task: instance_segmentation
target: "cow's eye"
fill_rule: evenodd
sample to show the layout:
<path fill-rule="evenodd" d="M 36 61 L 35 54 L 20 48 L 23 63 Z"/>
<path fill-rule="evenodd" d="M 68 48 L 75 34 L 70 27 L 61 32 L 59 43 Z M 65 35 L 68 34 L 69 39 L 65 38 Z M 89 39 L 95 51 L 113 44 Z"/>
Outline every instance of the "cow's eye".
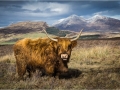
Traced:
<path fill-rule="evenodd" d="M 58 49 L 62 48 L 60 47 L 62 46 L 58 46 Z"/>
<path fill-rule="evenodd" d="M 61 63 L 57 60 L 56 63 L 57 64 Z"/>

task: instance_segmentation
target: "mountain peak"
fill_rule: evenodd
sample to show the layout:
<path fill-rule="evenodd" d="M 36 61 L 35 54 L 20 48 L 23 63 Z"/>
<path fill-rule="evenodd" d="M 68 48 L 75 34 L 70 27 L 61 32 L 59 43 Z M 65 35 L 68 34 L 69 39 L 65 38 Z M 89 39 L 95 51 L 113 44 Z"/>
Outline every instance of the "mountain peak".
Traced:
<path fill-rule="evenodd" d="M 70 16 L 66 19 L 76 19 L 84 21 L 85 19 L 80 16 L 78 16 L 74 14 Z"/>
<path fill-rule="evenodd" d="M 76 24 L 81 22 L 85 22 L 85 19 L 81 17 L 74 14 L 66 18 L 63 18 L 54 23 L 53 26 L 55 26 L 59 24 L 68 24 L 66 25 Z"/>
<path fill-rule="evenodd" d="M 75 18 L 78 17 L 76 18 L 80 17 L 74 14 L 68 17 L 71 18 Z"/>
<path fill-rule="evenodd" d="M 97 18 L 102 19 L 106 18 L 106 17 L 99 14 L 97 14 L 93 16 L 93 18 Z"/>
<path fill-rule="evenodd" d="M 98 14 L 96 15 L 95 15 L 87 20 L 89 21 L 87 22 L 94 22 L 100 19 L 104 19 L 105 20 L 109 18 L 106 17 Z"/>

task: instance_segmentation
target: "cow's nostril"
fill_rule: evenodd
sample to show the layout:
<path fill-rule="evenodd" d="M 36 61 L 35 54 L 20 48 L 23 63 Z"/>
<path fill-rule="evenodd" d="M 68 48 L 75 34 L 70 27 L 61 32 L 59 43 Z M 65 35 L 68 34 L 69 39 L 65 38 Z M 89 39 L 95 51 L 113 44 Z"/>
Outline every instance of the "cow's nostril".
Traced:
<path fill-rule="evenodd" d="M 61 54 L 61 58 L 68 58 L 68 54 Z"/>

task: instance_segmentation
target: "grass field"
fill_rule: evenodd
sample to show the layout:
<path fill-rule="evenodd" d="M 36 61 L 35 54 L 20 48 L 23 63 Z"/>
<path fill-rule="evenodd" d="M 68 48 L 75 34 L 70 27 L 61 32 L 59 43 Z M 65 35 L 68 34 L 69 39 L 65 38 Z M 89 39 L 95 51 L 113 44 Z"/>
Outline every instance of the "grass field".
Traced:
<path fill-rule="evenodd" d="M 69 70 L 68 74 L 61 75 L 60 78 L 60 79 L 48 76 L 41 76 L 41 73 L 37 71 L 36 72 L 32 78 L 28 78 L 24 81 L 19 81 L 17 80 L 16 69 L 15 59 L 13 54 L 12 45 L 1 45 L 0 48 L 0 89 L 120 89 L 120 40 L 79 40 L 78 43 L 77 47 L 76 47 L 73 49 L 69 65 Z"/>
<path fill-rule="evenodd" d="M 32 33 L 22 34 L 9 34 L 5 37 L 4 38 L 0 38 L 0 45 L 13 44 L 18 40 L 25 38 L 32 38 L 30 39 L 39 38 L 37 37 L 41 38 L 46 37 L 46 34 L 45 33 L 37 32 L 30 32 Z M 52 37 L 55 35 L 50 35 Z"/>
<path fill-rule="evenodd" d="M 41 31 L 35 31 L 37 32 L 32 32 L 24 34 L 0 34 L 0 45 L 13 44 L 18 40 L 25 38 L 29 38 L 33 39 L 38 38 L 42 38 L 47 37 L 45 33 Z M 95 39 L 93 40 L 98 39 L 115 39 L 113 40 L 118 39 L 120 39 L 120 33 L 105 33 L 104 35 L 96 32 L 83 32 L 80 38 L 78 39 L 86 39 L 84 40 L 89 39 L 89 40 L 93 39 L 91 40 Z M 47 32 L 48 32 L 50 37 L 57 37 L 55 36 L 63 37 L 67 36 L 72 38 L 73 37 L 78 34 L 75 34 L 75 32 L 65 31 L 63 30 L 59 31 L 61 30 L 54 28 L 49 28 Z"/>

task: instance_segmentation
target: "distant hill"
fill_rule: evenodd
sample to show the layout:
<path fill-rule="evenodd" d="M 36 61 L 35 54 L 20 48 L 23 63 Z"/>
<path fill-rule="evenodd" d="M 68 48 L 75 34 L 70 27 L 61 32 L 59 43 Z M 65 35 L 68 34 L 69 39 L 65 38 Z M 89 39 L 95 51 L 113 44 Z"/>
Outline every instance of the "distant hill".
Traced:
<path fill-rule="evenodd" d="M 84 31 L 91 32 L 104 32 L 102 33 L 107 32 L 120 32 L 120 20 L 108 17 L 107 17 L 100 15 L 95 15 L 92 17 L 88 19 L 86 19 L 82 17 L 76 15 L 72 15 L 68 17 L 63 19 L 58 20 L 57 22 L 53 24 L 53 26 L 58 28 L 62 30 L 67 30 L 78 31 L 82 28 L 84 28 Z"/>
<path fill-rule="evenodd" d="M 6 44 L 11 43 L 12 44 L 18 40 L 22 39 L 23 38 L 34 38 L 41 37 L 45 37 L 47 36 L 43 33 L 39 33 L 43 30 L 44 27 L 45 29 L 49 27 L 46 22 L 38 22 L 26 21 L 24 22 L 20 22 L 12 24 L 9 26 L 2 28 L 0 28 L 0 44 L 4 44 L 8 43 Z"/>
<path fill-rule="evenodd" d="M 36 22 L 26 21 L 24 22 L 20 22 L 13 24 L 9 25 L 11 26 L 5 27 L 0 29 L 0 34 L 23 34 L 32 32 L 41 31 L 42 31 L 43 28 L 48 28 L 48 26 L 46 22 Z"/>
<path fill-rule="evenodd" d="M 47 33 L 54 35 L 61 36 L 59 37 L 64 37 L 68 34 L 73 33 L 73 32 L 65 30 L 60 30 L 57 28 L 53 27 L 50 27 L 46 28 Z"/>
<path fill-rule="evenodd" d="M 0 38 L 1 37 L 5 38 L 15 34 L 25 34 L 29 33 L 36 32 L 36 33 L 41 31 L 41 32 L 45 33 L 42 31 L 44 27 L 45 30 L 46 28 L 47 33 L 50 34 L 60 36 L 67 36 L 65 35 L 70 33 L 70 31 L 62 31 L 57 28 L 53 27 L 49 27 L 46 22 L 36 22 L 30 21 L 26 21 L 24 22 L 20 22 L 13 24 L 9 25 L 11 26 L 5 27 L 0 29 L 0 36 L 1 34 Z"/>

